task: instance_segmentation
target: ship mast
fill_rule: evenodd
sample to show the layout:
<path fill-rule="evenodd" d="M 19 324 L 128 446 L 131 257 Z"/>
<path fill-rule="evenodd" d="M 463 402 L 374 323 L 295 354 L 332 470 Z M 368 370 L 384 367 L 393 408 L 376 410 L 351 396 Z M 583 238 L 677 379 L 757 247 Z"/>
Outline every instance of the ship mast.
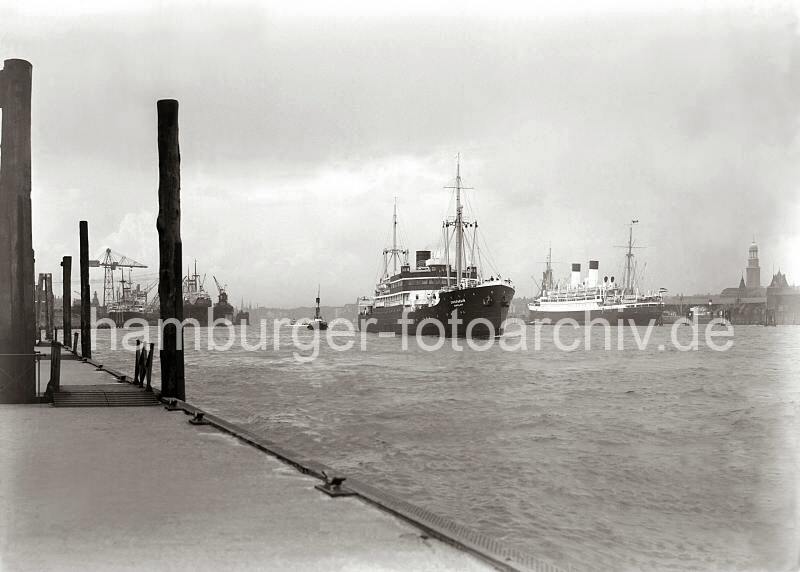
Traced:
<path fill-rule="evenodd" d="M 464 255 L 464 247 L 463 242 L 464 238 L 463 229 L 463 207 L 461 203 L 461 191 L 469 188 L 462 186 L 462 182 L 460 174 L 460 152 L 457 156 L 457 171 L 455 185 L 454 187 L 445 187 L 456 190 L 456 213 L 454 225 L 455 225 L 456 253 L 456 286 L 460 287 L 462 276 L 462 259 Z"/>
<path fill-rule="evenodd" d="M 553 289 L 552 280 L 552 246 L 550 246 L 548 252 L 546 263 L 545 279 L 543 282 L 544 290 L 549 291 Z"/>
<path fill-rule="evenodd" d="M 393 274 L 397 275 L 397 264 L 400 257 L 402 254 L 407 260 L 408 251 L 398 247 L 397 242 L 397 228 L 398 224 L 397 211 L 397 199 L 395 196 L 393 215 L 392 238 L 392 248 L 386 248 L 383 250 L 384 258 L 384 278 L 389 276 L 388 256 L 392 256 L 393 266 Z"/>
<path fill-rule="evenodd" d="M 320 317 L 320 286 L 318 283 L 318 293 L 316 298 L 316 302 L 315 319 L 319 319 Z"/>
<path fill-rule="evenodd" d="M 629 236 L 628 249 L 626 255 L 626 262 L 624 286 L 626 292 L 632 293 L 633 289 L 633 245 L 632 232 L 634 224 L 638 223 L 638 220 L 632 220 L 629 229 Z"/>
<path fill-rule="evenodd" d="M 457 285 L 460 285 L 462 277 L 463 235 L 463 221 L 462 223 L 463 214 L 461 202 L 461 188 L 460 165 L 460 153 L 457 160 L 456 191 L 456 267 Z"/>
<path fill-rule="evenodd" d="M 393 260 L 393 274 L 397 275 L 397 209 L 397 201 L 395 196 L 393 212 L 393 235 L 392 252 L 394 253 Z"/>

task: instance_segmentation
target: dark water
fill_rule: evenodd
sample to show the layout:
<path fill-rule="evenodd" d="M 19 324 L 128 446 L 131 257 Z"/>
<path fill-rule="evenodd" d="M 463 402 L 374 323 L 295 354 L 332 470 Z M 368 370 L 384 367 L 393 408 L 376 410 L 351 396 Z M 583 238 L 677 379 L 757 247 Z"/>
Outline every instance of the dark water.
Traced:
<path fill-rule="evenodd" d="M 541 350 L 507 352 L 496 344 L 487 351 L 455 350 L 448 343 L 438 352 L 424 352 L 412 341 L 404 352 L 400 340 L 366 336 L 367 350 L 334 351 L 323 344 L 319 357 L 308 364 L 295 361 L 289 328 L 282 330 L 280 349 L 261 351 L 195 349 L 186 353 L 186 399 L 351 475 L 362 477 L 413 502 L 545 558 L 573 567 L 617 570 L 793 570 L 798 568 L 798 405 L 800 398 L 800 327 L 737 327 L 730 351 L 715 352 L 701 344 L 698 351 L 681 352 L 671 347 L 669 327 L 656 328 L 647 350 L 636 350 L 631 328 L 623 329 L 626 350 L 604 351 L 599 327 L 592 331 L 593 349 L 564 352 L 555 348 L 546 330 Z M 99 331 L 97 357 L 105 363 L 132 370 L 130 353 L 109 350 L 111 331 Z M 219 327 L 212 335 L 221 343 L 229 333 Z M 207 346 L 208 329 L 199 329 L 202 347 Z M 303 330 L 296 335 L 308 342 L 313 334 Z M 258 330 L 251 326 L 248 335 L 255 344 Z M 690 337 L 685 325 L 680 340 Z"/>

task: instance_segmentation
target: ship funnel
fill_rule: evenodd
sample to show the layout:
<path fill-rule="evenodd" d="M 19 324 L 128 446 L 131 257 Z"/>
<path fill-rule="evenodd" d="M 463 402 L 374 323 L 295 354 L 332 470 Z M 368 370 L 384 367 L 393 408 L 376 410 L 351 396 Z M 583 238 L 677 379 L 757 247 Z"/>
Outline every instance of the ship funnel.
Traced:
<path fill-rule="evenodd" d="M 588 283 L 588 287 L 592 288 L 598 286 L 599 268 L 599 262 L 595 260 L 589 260 Z"/>
<path fill-rule="evenodd" d="M 425 250 L 416 251 L 416 269 L 422 269 L 427 266 L 427 262 L 431 257 L 431 251 Z"/>
<path fill-rule="evenodd" d="M 576 288 L 580 286 L 581 282 L 581 265 L 578 263 L 572 263 L 571 283 L 571 287 Z"/>

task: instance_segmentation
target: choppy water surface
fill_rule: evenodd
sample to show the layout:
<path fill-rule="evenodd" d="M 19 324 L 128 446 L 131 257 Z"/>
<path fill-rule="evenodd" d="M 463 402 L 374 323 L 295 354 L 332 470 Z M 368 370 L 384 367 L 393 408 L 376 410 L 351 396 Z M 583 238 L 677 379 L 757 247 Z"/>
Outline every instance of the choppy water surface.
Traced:
<path fill-rule="evenodd" d="M 503 352 L 497 344 L 485 352 L 453 350 L 449 342 L 438 352 L 422 352 L 413 341 L 402 352 L 400 340 L 366 336 L 367 351 L 336 352 L 324 345 L 317 360 L 298 364 L 288 329 L 282 333 L 280 348 L 250 352 L 235 344 L 230 351 L 191 350 L 186 354 L 186 399 L 350 475 L 362 477 L 411 501 L 538 555 L 577 568 L 671 570 L 785 570 L 798 568 L 797 488 L 800 327 L 737 327 L 732 350 L 717 353 L 701 345 L 699 351 L 681 352 L 669 348 L 669 327 L 657 328 L 646 351 L 637 351 L 629 328 L 624 332 L 627 349 L 606 351 L 597 338 L 591 350 L 559 351 L 545 338 L 540 351 Z M 132 370 L 130 353 L 109 350 L 111 331 L 97 331 L 99 361 Z M 219 327 L 212 333 L 221 344 L 229 332 Z M 206 347 L 209 330 L 200 328 L 201 346 Z M 301 331 L 298 337 L 308 341 L 313 332 Z M 248 334 L 256 341 L 257 327 Z"/>

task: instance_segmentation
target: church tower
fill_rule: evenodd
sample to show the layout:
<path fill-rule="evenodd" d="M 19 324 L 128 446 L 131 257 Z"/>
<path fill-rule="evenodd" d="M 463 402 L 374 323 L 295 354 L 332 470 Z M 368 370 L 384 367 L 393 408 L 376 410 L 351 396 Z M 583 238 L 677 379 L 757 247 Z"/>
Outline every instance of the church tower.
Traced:
<path fill-rule="evenodd" d="M 754 239 L 749 248 L 748 264 L 746 270 L 746 285 L 748 289 L 755 288 L 760 288 L 760 270 L 758 254 L 758 247 Z"/>

